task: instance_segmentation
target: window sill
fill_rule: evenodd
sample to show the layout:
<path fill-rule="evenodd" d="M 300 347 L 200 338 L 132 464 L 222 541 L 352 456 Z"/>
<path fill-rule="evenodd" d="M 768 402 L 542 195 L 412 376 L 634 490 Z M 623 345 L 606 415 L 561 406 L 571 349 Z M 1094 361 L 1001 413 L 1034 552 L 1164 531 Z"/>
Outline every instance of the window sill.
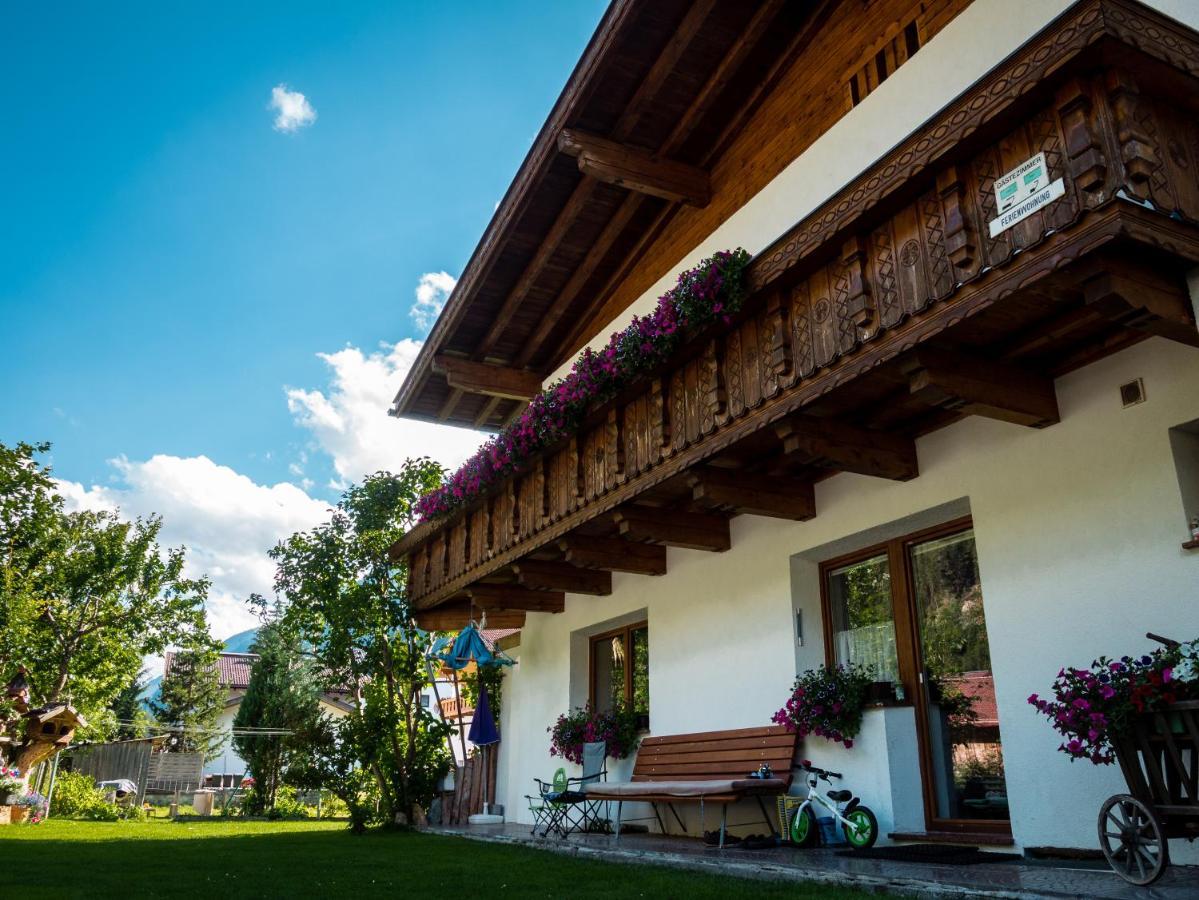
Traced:
<path fill-rule="evenodd" d="M 1182 543 L 1182 549 L 1187 550 L 1194 550 L 1199 549 L 1199 538 L 1196 538 L 1189 541 Z"/>

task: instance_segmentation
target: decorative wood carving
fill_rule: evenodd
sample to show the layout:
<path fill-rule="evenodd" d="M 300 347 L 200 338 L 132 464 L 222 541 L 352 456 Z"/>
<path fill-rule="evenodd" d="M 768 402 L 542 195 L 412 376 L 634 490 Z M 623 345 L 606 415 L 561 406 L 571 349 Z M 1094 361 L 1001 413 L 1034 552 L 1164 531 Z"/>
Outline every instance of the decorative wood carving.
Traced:
<path fill-rule="evenodd" d="M 412 560 L 412 594 L 419 604 L 443 602 L 538 548 L 574 538 L 571 530 L 630 505 L 648 489 L 693 471 L 738 442 L 782 422 L 792 462 L 903 479 L 918 474 L 913 442 L 905 437 L 807 415 L 804 408 L 891 362 L 912 410 L 925 404 L 1039 425 L 1057 418 L 1045 378 L 976 360 L 971 368 L 932 359 L 924 345 L 1011 295 L 1070 289 L 1070 303 L 1082 304 L 1118 327 L 1103 346 L 1125 347 L 1137 331 L 1195 344 L 1199 339 L 1180 273 L 1199 262 L 1199 124 L 1162 94 L 1149 63 L 1137 62 L 1135 78 L 1108 68 L 1099 40 L 1112 36 L 1199 77 L 1199 48 L 1193 34 L 1122 0 L 1090 0 L 1074 7 L 1046 32 L 751 263 L 751 284 L 771 286 L 750 296 L 735 325 L 632 395 L 612 404 L 573 443 L 552 449 L 537 465 L 505 482 L 491 500 L 446 522 L 422 526 L 396 546 Z M 995 215 L 994 178 L 1036 152 L 1045 152 L 1050 177 L 1064 179 L 1066 195 L 993 239 L 986 226 Z M 695 514 L 634 506 L 619 529 L 639 540 L 656 540 L 650 526 L 675 528 Z M 616 547 L 569 545 L 568 563 L 612 570 L 638 544 L 588 536 Z M 730 510 L 750 508 L 713 499 L 720 489 L 710 477 L 691 501 Z M 1116 190 L 1134 177 L 1151 206 L 1117 201 Z M 1159 247 L 1152 260 L 1106 248 Z M 541 486 L 541 510 L 525 499 L 529 481 Z M 626 571 L 658 570 L 642 559 L 627 564 Z M 467 548 L 461 569 L 451 533 Z M 1080 348 L 1063 366 L 1097 351 Z M 970 150 L 947 155 L 968 138 Z M 756 485 L 742 482 L 743 500 Z M 1063 62 L 1088 53 L 1077 66 Z M 906 201 L 891 197 L 902 186 Z"/>
<path fill-rule="evenodd" d="M 966 191 L 965 181 L 957 167 L 950 165 L 939 172 L 937 178 L 937 188 L 945 214 L 944 231 L 945 248 L 952 264 L 963 276 L 969 274 L 975 264 L 976 240 L 968 212 L 964 210 Z"/>

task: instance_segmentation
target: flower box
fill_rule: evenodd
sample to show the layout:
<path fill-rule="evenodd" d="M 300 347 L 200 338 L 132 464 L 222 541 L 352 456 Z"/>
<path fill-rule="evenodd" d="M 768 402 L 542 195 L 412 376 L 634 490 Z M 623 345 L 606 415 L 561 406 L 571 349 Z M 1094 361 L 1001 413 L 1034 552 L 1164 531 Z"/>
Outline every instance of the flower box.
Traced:
<path fill-rule="evenodd" d="M 26 807 L 17 805 L 10 805 L 8 809 L 11 824 L 19 824 L 23 823 L 28 819 L 30 810 Z"/>

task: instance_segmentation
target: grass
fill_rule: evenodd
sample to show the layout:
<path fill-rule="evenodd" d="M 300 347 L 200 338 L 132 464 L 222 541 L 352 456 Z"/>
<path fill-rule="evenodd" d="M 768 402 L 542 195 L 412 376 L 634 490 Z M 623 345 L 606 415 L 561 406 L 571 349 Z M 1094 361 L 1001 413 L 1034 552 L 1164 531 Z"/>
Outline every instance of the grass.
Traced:
<path fill-rule="evenodd" d="M 365 897 L 403 894 L 420 896 L 559 897 L 740 898 L 786 898 L 790 900 L 857 900 L 871 895 L 833 887 L 762 882 L 685 872 L 661 867 L 582 860 L 535 849 L 474 842 L 434 835 L 378 832 L 359 837 L 350 835 L 342 822 L 130 822 L 100 823 L 52 820 L 40 825 L 0 828 L 0 859 L 4 859 L 4 895 L 60 898 L 127 897 L 275 897 L 322 896 Z"/>

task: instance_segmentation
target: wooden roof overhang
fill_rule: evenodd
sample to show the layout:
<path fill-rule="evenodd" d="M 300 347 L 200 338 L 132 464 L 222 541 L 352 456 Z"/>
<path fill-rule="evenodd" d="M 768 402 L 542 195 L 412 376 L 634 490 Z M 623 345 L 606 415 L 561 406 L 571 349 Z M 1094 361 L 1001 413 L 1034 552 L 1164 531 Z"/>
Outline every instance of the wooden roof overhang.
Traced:
<path fill-rule="evenodd" d="M 751 3 L 723 0 L 616 0 L 610 6 L 487 229 L 395 399 L 391 415 L 494 430 L 525 405 L 546 377 L 574 352 L 583 338 L 579 333 L 682 204 L 707 205 L 709 169 L 789 61 L 836 2 L 790 3 L 780 0 Z"/>
<path fill-rule="evenodd" d="M 919 476 L 915 438 L 971 414 L 1030 427 L 1048 427 L 1058 420 L 1054 378 L 1155 334 L 1199 347 L 1184 274 L 1199 258 L 1199 34 L 1130 0 L 1083 0 L 751 262 L 752 295 L 733 324 L 698 334 L 662 370 L 595 411 L 576 436 L 532 461 L 471 506 L 415 528 L 393 547 L 393 556 L 408 558 L 410 594 L 426 627 L 456 628 L 480 608 L 494 627 L 520 627 L 528 611 L 560 612 L 566 593 L 610 593 L 612 571 L 664 574 L 666 545 L 717 551 L 730 547 L 729 517 L 742 512 L 800 520 L 816 516 L 813 483 L 840 470 L 900 480 Z M 993 237 L 987 225 L 996 215 L 993 180 L 1038 152 L 1045 152 L 1051 179 L 1063 179 L 1064 197 Z"/>

